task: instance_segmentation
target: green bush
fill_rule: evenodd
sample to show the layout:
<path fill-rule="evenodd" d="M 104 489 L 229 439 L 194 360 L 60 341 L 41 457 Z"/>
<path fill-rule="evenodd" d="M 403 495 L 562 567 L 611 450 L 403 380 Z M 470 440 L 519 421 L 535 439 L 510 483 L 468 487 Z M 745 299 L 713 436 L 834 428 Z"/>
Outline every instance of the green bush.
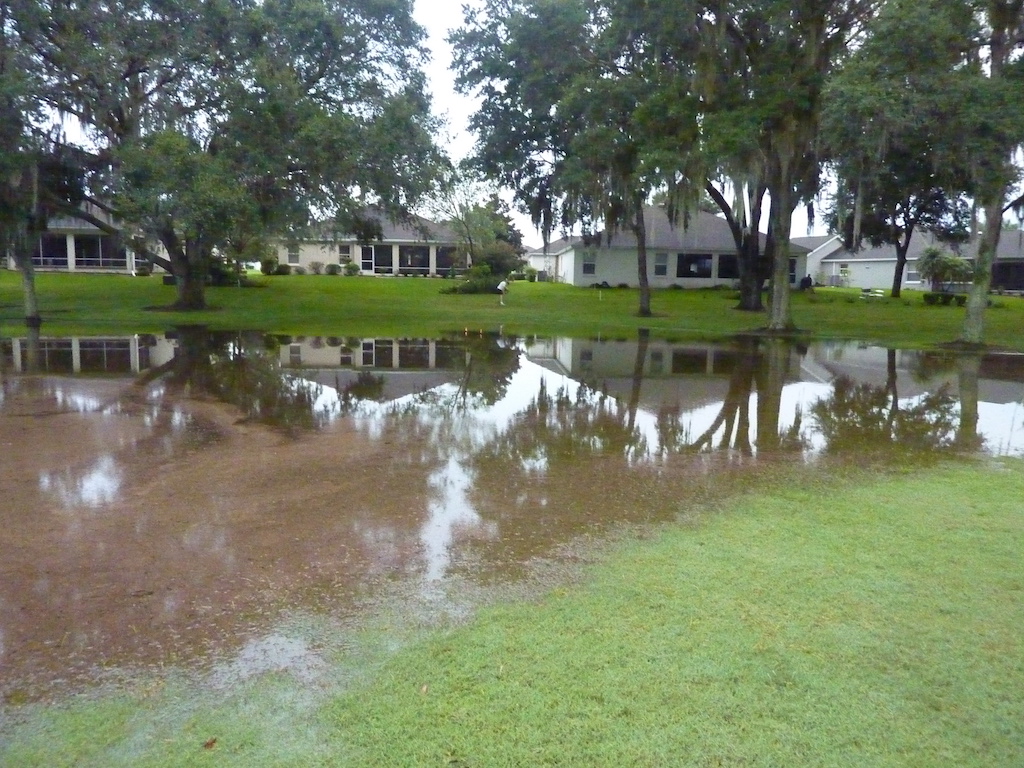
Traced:
<path fill-rule="evenodd" d="M 359 274 L 360 270 L 359 266 L 355 263 L 350 261 L 344 265 L 343 271 L 346 276 L 355 276 Z"/>
<path fill-rule="evenodd" d="M 278 274 L 279 263 L 276 256 L 270 256 L 260 260 L 260 269 L 261 273 L 268 276 Z"/>
<path fill-rule="evenodd" d="M 441 290 L 442 294 L 469 294 L 496 293 L 500 279 L 492 274 L 489 266 L 485 264 L 472 267 L 467 272 L 464 280 Z"/>
<path fill-rule="evenodd" d="M 143 277 L 151 275 L 153 270 L 152 264 L 147 260 L 137 260 L 135 264 L 135 276 Z"/>
<path fill-rule="evenodd" d="M 278 264 L 275 269 L 273 274 L 278 275 L 285 276 L 290 275 L 292 270 L 290 266 L 286 264 Z"/>
<path fill-rule="evenodd" d="M 309 266 L 309 271 L 315 275 L 319 275 L 323 273 L 324 269 L 324 263 L 319 261 L 312 261 Z"/>
<path fill-rule="evenodd" d="M 341 265 L 336 263 L 326 264 L 325 273 L 328 275 L 339 275 L 341 272 Z"/>
<path fill-rule="evenodd" d="M 293 273 L 297 275 L 306 275 L 308 270 L 302 266 L 295 266 L 293 269 Z"/>

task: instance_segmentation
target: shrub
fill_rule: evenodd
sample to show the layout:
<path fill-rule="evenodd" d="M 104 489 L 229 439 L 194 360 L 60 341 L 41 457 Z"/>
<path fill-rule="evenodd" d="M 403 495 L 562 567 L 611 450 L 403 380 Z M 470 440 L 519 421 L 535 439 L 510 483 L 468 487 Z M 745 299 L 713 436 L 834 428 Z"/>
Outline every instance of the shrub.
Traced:
<path fill-rule="evenodd" d="M 532 267 L 528 267 L 524 270 L 525 276 L 527 281 L 532 282 L 536 282 L 538 273 L 539 271 Z"/>
<path fill-rule="evenodd" d="M 491 273 L 490 267 L 485 264 L 475 266 L 469 269 L 464 280 L 441 290 L 442 294 L 466 294 L 497 293 L 497 285 L 500 280 Z"/>
<path fill-rule="evenodd" d="M 355 276 L 359 274 L 360 270 L 359 266 L 355 263 L 350 261 L 344 265 L 343 271 L 346 276 Z"/>
<path fill-rule="evenodd" d="M 955 294 L 954 296 L 955 302 L 958 307 L 962 307 L 966 304 L 968 297 L 966 294 Z"/>
<path fill-rule="evenodd" d="M 326 264 L 325 273 L 328 275 L 339 275 L 341 272 L 341 265 L 336 263 Z"/>
<path fill-rule="evenodd" d="M 263 275 L 271 275 L 278 274 L 279 263 L 276 256 L 270 256 L 260 260 L 260 270 Z"/>
<path fill-rule="evenodd" d="M 303 275 L 307 274 L 307 269 L 300 265 L 299 266 L 295 266 L 293 270 L 294 274 L 299 275 Z"/>
<path fill-rule="evenodd" d="M 291 267 L 286 264 L 278 264 L 274 271 L 274 275 L 279 275 L 286 276 L 291 274 Z"/>
<path fill-rule="evenodd" d="M 926 305 L 938 305 L 941 294 L 930 292 L 923 294 L 923 300 Z"/>
<path fill-rule="evenodd" d="M 323 273 L 324 269 L 324 263 L 319 261 L 312 261 L 309 266 L 309 271 L 315 275 L 319 275 Z"/>
<path fill-rule="evenodd" d="M 138 276 L 143 277 L 151 275 L 153 270 L 152 264 L 148 261 L 144 260 L 138 260 L 135 264 L 135 275 Z"/>
<path fill-rule="evenodd" d="M 627 289 L 630 287 L 629 284 L 625 283 L 619 283 L 616 288 L 623 289 Z"/>

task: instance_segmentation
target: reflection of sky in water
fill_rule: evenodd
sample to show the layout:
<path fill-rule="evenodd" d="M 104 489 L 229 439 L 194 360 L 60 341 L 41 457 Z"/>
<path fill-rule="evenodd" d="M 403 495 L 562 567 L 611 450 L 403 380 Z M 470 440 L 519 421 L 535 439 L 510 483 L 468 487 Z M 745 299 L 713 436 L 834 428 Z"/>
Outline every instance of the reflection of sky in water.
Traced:
<path fill-rule="evenodd" d="M 100 457 L 94 464 L 79 475 L 73 469 L 68 469 L 61 473 L 44 472 L 40 474 L 39 482 L 41 491 L 55 494 L 65 507 L 80 506 L 98 507 L 115 501 L 122 485 L 122 474 L 113 457 L 106 455 Z"/>

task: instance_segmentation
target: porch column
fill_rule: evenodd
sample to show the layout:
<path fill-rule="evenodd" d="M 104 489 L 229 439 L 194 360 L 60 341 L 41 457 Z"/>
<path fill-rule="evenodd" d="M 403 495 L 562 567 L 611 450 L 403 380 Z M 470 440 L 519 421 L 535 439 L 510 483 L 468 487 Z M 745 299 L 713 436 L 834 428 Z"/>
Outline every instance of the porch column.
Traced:
<path fill-rule="evenodd" d="M 76 271 L 76 261 L 75 238 L 71 233 L 66 236 L 66 241 L 68 264 L 68 271 Z"/>
<path fill-rule="evenodd" d="M 140 373 L 139 337 L 136 335 L 131 337 L 130 342 L 130 361 L 131 371 L 134 373 Z"/>
<path fill-rule="evenodd" d="M 396 244 L 392 244 L 391 248 L 392 250 L 392 275 L 399 275 L 399 246 Z"/>
<path fill-rule="evenodd" d="M 77 336 L 71 339 L 72 349 L 72 366 L 73 372 L 77 374 L 81 372 L 81 363 L 80 340 Z"/>
<path fill-rule="evenodd" d="M 429 247 L 429 262 L 428 275 L 437 275 L 437 246 L 432 243 Z"/>

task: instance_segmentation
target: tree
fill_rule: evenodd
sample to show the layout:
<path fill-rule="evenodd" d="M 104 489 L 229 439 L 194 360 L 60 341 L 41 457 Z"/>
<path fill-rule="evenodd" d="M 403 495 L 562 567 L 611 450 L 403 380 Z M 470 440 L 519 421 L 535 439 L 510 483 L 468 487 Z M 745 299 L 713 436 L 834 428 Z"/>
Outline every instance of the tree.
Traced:
<path fill-rule="evenodd" d="M 976 80 L 971 98 L 963 103 L 955 122 L 950 121 L 949 129 L 968 138 L 973 152 L 972 170 L 978 203 L 984 214 L 984 227 L 980 237 L 972 287 L 969 296 L 960 341 L 970 345 L 981 345 L 984 338 L 984 313 L 987 306 L 993 264 L 998 247 L 1004 214 L 1011 209 L 1024 210 L 1024 195 L 1013 198 L 1014 190 L 1019 193 L 1020 168 L 1013 162 L 1024 137 L 1024 59 L 1020 56 L 1024 42 L 1024 0 L 980 0 L 974 4 L 984 24 L 983 47 L 987 65 Z"/>
<path fill-rule="evenodd" d="M 741 147 L 756 147 L 765 188 L 770 198 L 769 235 L 773 240 L 772 291 L 768 331 L 787 331 L 793 328 L 789 298 L 789 242 L 794 210 L 799 203 L 812 200 L 817 191 L 820 163 L 817 147 L 825 81 L 878 5 L 878 0 L 759 0 L 741 4 L 705 3 L 705 15 L 714 34 L 704 45 L 712 62 L 726 72 L 745 71 L 744 92 L 717 113 L 717 126 L 731 120 L 740 136 L 736 140 Z"/>
<path fill-rule="evenodd" d="M 179 309 L 205 307 L 205 281 L 214 253 L 307 224 L 311 210 L 351 221 L 368 200 L 394 212 L 406 212 L 427 186 L 437 162 L 419 65 L 421 30 L 411 19 L 409 3 L 369 5 L 348 0 L 271 1 L 256 5 L 176 0 L 155 6 L 142 0 L 124 0 L 99 6 L 50 3 L 40 12 L 23 14 L 18 25 L 51 89 L 50 107 L 78 119 L 99 148 L 105 173 L 97 174 L 94 195 L 127 228 L 136 247 L 177 276 Z M 154 241 L 162 245 L 166 258 L 150 249 Z"/>
<path fill-rule="evenodd" d="M 971 280 L 974 270 L 971 263 L 962 258 L 933 246 L 925 249 L 917 263 L 918 271 L 922 278 L 930 281 L 934 291 L 948 292 L 954 283 L 965 283 Z"/>
<path fill-rule="evenodd" d="M 465 92 L 479 91 L 483 102 L 470 124 L 480 137 L 476 162 L 481 170 L 515 192 L 516 198 L 548 240 L 556 225 L 566 230 L 579 225 L 587 238 L 602 224 L 609 236 L 619 229 L 630 229 L 636 240 L 641 317 L 651 314 L 643 211 L 653 191 L 664 183 L 678 184 L 680 173 L 679 146 L 696 139 L 696 113 L 687 107 L 692 102 L 669 58 L 654 54 L 665 39 L 684 30 L 687 14 L 680 9 L 650 8 L 638 10 L 633 3 L 530 0 L 509 3 L 491 0 L 483 11 L 466 9 L 466 25 L 451 37 L 456 50 L 457 86 Z"/>
<path fill-rule="evenodd" d="M 965 197 L 970 190 L 968 159 L 962 137 L 948 130 L 942 117 L 961 98 L 968 80 L 976 76 L 977 65 L 967 59 L 973 40 L 969 8 L 963 3 L 934 0 L 925 1 L 890 0 L 869 26 L 869 38 L 842 67 L 826 88 L 823 115 L 823 137 L 829 161 L 839 179 L 831 221 L 833 229 L 843 234 L 846 247 L 855 251 L 865 239 L 874 246 L 893 245 L 897 256 L 891 296 L 899 297 L 910 241 L 915 231 L 927 231 L 946 241 L 963 242 L 970 232 L 970 207 Z"/>

